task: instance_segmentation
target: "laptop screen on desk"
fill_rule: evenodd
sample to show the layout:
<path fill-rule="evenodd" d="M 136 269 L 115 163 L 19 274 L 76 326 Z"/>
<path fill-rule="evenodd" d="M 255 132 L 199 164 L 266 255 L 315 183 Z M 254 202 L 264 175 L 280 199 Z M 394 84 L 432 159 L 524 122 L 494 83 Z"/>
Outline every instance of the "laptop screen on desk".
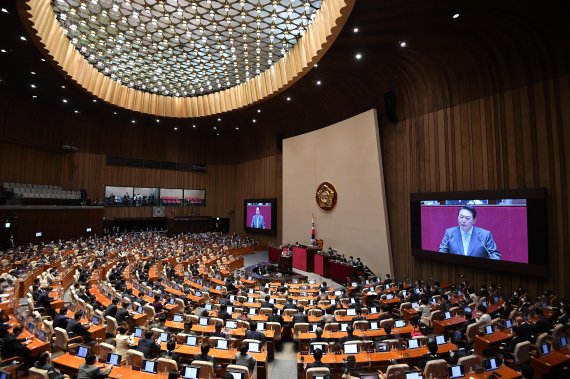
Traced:
<path fill-rule="evenodd" d="M 79 346 L 79 347 L 77 351 L 77 357 L 84 358 L 89 354 L 89 347 L 83 346 Z"/>
<path fill-rule="evenodd" d="M 120 366 L 121 364 L 122 356 L 114 353 L 110 353 L 107 358 L 107 363 L 116 366 Z"/>
<path fill-rule="evenodd" d="M 451 379 L 460 378 L 464 377 L 464 369 L 462 365 L 455 365 L 449 367 L 449 378 Z"/>
<path fill-rule="evenodd" d="M 344 347 L 344 353 L 347 354 L 357 354 L 358 352 L 358 344 L 345 344 Z"/>
<path fill-rule="evenodd" d="M 395 327 L 397 328 L 401 328 L 406 326 L 406 324 L 405 320 L 395 320 Z"/>
<path fill-rule="evenodd" d="M 562 336 L 560 339 L 560 347 L 563 348 L 567 346 L 568 344 L 568 340 L 566 336 Z"/>
<path fill-rule="evenodd" d="M 348 308 L 350 309 L 347 309 L 346 315 L 349 316 L 355 316 L 357 312 L 356 313 L 356 309 L 352 308 Z"/>
<path fill-rule="evenodd" d="M 540 355 L 546 355 L 550 353 L 551 352 L 551 348 L 549 344 L 547 343 L 540 345 Z"/>
<path fill-rule="evenodd" d="M 168 342 L 170 337 L 170 334 L 166 332 L 161 332 L 160 335 L 160 341 L 163 342 Z"/>
<path fill-rule="evenodd" d="M 91 320 L 91 323 L 94 325 L 98 326 L 100 322 L 100 321 L 99 317 L 95 316 L 93 316 Z"/>
<path fill-rule="evenodd" d="M 497 359 L 495 358 L 492 358 L 484 360 L 484 369 L 486 372 L 491 371 L 498 369 L 499 365 Z"/>
<path fill-rule="evenodd" d="M 324 355 L 325 354 L 327 350 L 326 349 L 326 344 L 316 344 L 316 343 L 310 345 L 310 354 L 313 355 L 315 350 L 320 348 Z"/>
<path fill-rule="evenodd" d="M 253 352 L 257 353 L 261 352 L 261 344 L 257 342 L 249 342 L 248 347 L 248 352 Z"/>
<path fill-rule="evenodd" d="M 378 330 L 379 328 L 379 323 L 375 321 L 371 322 L 370 323 L 370 330 Z"/>
<path fill-rule="evenodd" d="M 208 318 L 202 317 L 200 317 L 199 321 L 199 325 L 203 326 L 207 326 L 209 322 Z"/>
<path fill-rule="evenodd" d="M 452 318 L 452 316 L 450 312 L 445 312 L 444 315 L 444 320 L 448 320 Z"/>
<path fill-rule="evenodd" d="M 198 379 L 199 377 L 199 367 L 186 366 L 184 369 L 184 371 L 182 377 L 185 379 Z"/>
<path fill-rule="evenodd" d="M 221 340 L 216 340 L 216 349 L 228 350 L 229 348 L 228 340 L 223 339 Z"/>
<path fill-rule="evenodd" d="M 407 372 L 406 375 L 406 379 L 423 379 L 423 375 L 422 373 L 418 371 L 413 371 L 415 372 Z"/>
<path fill-rule="evenodd" d="M 485 327 L 485 335 L 493 334 L 494 330 L 493 326 L 492 325 L 488 325 L 486 326 Z"/>
<path fill-rule="evenodd" d="M 415 349 L 420 347 L 419 340 L 417 339 L 411 339 L 409 340 L 408 341 L 408 349 Z"/>
<path fill-rule="evenodd" d="M 148 373 L 155 374 L 157 373 L 157 362 L 148 360 L 144 360 L 142 366 L 142 370 L 140 371 Z"/>
<path fill-rule="evenodd" d="M 226 328 L 231 329 L 236 329 L 238 327 L 237 322 L 238 321 L 232 320 L 227 320 L 226 323 Z"/>
<path fill-rule="evenodd" d="M 444 344 L 446 343 L 445 336 L 443 335 L 437 335 L 436 337 L 435 335 L 436 344 L 439 345 Z"/>
<path fill-rule="evenodd" d="M 138 338 L 142 338 L 144 333 L 144 332 L 143 328 L 135 328 L 134 331 L 134 336 Z"/>
<path fill-rule="evenodd" d="M 188 336 L 187 336 L 185 344 L 188 346 L 197 346 L 197 337 L 192 335 Z"/>
<path fill-rule="evenodd" d="M 184 322 L 184 316 L 181 314 L 175 314 L 173 317 L 173 322 L 175 322 L 179 323 Z"/>

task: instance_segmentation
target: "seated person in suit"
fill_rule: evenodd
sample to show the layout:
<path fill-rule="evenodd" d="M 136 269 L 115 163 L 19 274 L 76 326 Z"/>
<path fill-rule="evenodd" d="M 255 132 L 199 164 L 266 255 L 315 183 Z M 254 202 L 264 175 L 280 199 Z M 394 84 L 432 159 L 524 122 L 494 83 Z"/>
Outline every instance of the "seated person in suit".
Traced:
<path fill-rule="evenodd" d="M 271 308 L 271 309 L 275 308 L 274 304 L 270 303 L 270 295 L 266 295 L 265 297 L 265 301 L 261 303 L 261 308 Z"/>
<path fill-rule="evenodd" d="M 498 260 L 501 260 L 501 254 L 497 249 L 496 245 L 491 232 L 487 230 L 474 226 L 476 219 L 476 209 L 472 206 L 466 205 L 458 210 L 458 226 L 450 228 L 446 230 L 439 248 L 439 252 L 460 255 Z"/>
<path fill-rule="evenodd" d="M 354 331 L 354 329 L 352 325 L 348 325 L 346 329 L 347 333 L 347 335 L 340 339 L 339 344 L 340 342 L 341 347 L 343 346 L 345 342 L 357 340 L 359 340 L 359 338 L 358 337 L 353 335 Z"/>
<path fill-rule="evenodd" d="M 47 352 L 42 352 L 38 357 L 37 361 L 34 363 L 34 367 L 43 370 L 47 371 L 48 377 L 50 379 L 68 379 L 70 376 L 62 374 L 57 370 L 56 370 L 52 363 L 50 359 L 51 353 Z"/>
<path fill-rule="evenodd" d="M 69 319 L 68 315 L 67 317 L 68 308 L 64 306 L 64 307 L 60 308 L 59 312 L 56 316 L 53 322 L 53 328 L 57 328 L 58 327 L 64 329 L 66 329 Z"/>
<path fill-rule="evenodd" d="M 265 335 L 261 332 L 257 330 L 257 323 L 254 321 L 250 321 L 250 330 L 248 330 L 245 334 L 245 339 L 254 339 L 260 341 L 261 343 L 265 342 Z"/>
<path fill-rule="evenodd" d="M 214 337 L 218 337 L 226 339 L 228 338 L 228 334 L 224 332 L 222 332 L 222 327 L 223 327 L 222 323 L 218 322 L 217 322 L 215 326 L 215 332 L 211 335 Z"/>
<path fill-rule="evenodd" d="M 229 319 L 231 319 L 231 315 L 227 312 L 227 306 L 226 304 L 222 304 L 220 307 L 220 309 L 218 312 L 217 317 L 220 318 L 225 321 Z"/>
<path fill-rule="evenodd" d="M 210 348 L 210 347 L 208 342 L 203 342 L 201 346 L 201 354 L 198 354 L 194 356 L 194 360 L 198 360 L 212 362 L 215 366 L 215 362 L 214 357 L 208 355 Z"/>
<path fill-rule="evenodd" d="M 300 305 L 297 308 L 297 312 L 293 317 L 293 324 L 300 323 L 307 323 L 309 322 L 308 315 L 304 313 L 304 307 Z"/>
<path fill-rule="evenodd" d="M 268 322 L 277 322 L 282 326 L 284 322 L 284 320 L 282 316 L 278 314 L 278 308 L 274 307 L 272 311 L 272 316 L 271 314 L 268 318 Z"/>
<path fill-rule="evenodd" d="M 317 327 L 316 332 L 315 330 L 316 337 L 310 340 L 310 343 L 317 342 L 327 342 L 327 339 L 326 339 L 322 337 L 323 333 L 323 329 L 321 327 Z"/>
<path fill-rule="evenodd" d="M 429 361 L 438 359 L 437 353 L 438 349 L 438 347 L 435 341 L 433 341 L 435 340 L 428 342 L 427 346 L 429 352 L 423 355 L 420 359 L 418 363 L 418 367 L 419 367 L 423 370 Z"/>
<path fill-rule="evenodd" d="M 80 311 L 75 313 L 74 318 L 68 321 L 66 328 L 69 337 L 71 338 L 79 336 L 84 337 L 89 337 L 89 331 L 90 325 L 83 325 L 81 322 L 81 318 L 84 314 Z"/>
<path fill-rule="evenodd" d="M 80 366 L 78 372 L 77 379 L 102 379 L 108 377 L 111 371 L 112 367 L 106 364 L 103 369 L 96 365 L 97 357 L 93 354 L 89 354 L 85 359 L 85 363 Z"/>
<path fill-rule="evenodd" d="M 150 330 L 146 330 L 143 338 L 139 339 L 137 347 L 138 351 L 142 352 L 147 359 L 152 357 L 156 353 L 160 351 L 160 345 L 156 341 L 152 339 L 154 332 Z"/>
<path fill-rule="evenodd" d="M 307 364 L 306 367 L 307 370 L 311 368 L 319 367 L 323 367 L 330 368 L 329 366 L 321 361 L 323 354 L 322 350 L 320 348 L 316 348 L 318 349 L 315 349 L 313 354 L 314 362 Z"/>
<path fill-rule="evenodd" d="M 243 343 L 242 343 L 241 347 L 240 345 L 239 353 L 236 354 L 236 364 L 239 365 L 247 367 L 250 374 L 251 375 L 252 375 L 255 368 L 257 362 L 255 358 L 249 354 L 248 353 L 248 348 L 247 344 Z"/>
<path fill-rule="evenodd" d="M 119 298 L 114 298 L 112 301 L 112 302 L 105 310 L 103 314 L 104 317 L 111 316 L 111 317 L 115 317 L 116 313 L 117 313 L 119 301 L 120 301 Z"/>

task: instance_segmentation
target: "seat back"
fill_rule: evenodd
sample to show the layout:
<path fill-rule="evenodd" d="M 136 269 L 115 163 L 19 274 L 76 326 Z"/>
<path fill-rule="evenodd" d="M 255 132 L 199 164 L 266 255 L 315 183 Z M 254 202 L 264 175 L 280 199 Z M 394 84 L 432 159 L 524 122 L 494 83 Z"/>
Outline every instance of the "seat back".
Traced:
<path fill-rule="evenodd" d="M 100 343 L 98 347 L 99 353 L 99 358 L 100 362 L 107 362 L 107 358 L 109 354 L 115 352 L 115 348 L 113 345 L 106 343 Z"/>
<path fill-rule="evenodd" d="M 31 367 L 29 370 L 29 374 L 28 378 L 33 379 L 49 379 L 48 372 L 47 370 L 40 369 L 35 367 Z"/>
<path fill-rule="evenodd" d="M 157 369 L 159 373 L 165 372 L 169 372 L 173 371 L 177 372 L 178 370 L 178 366 L 176 361 L 172 359 L 164 358 L 158 358 L 157 363 L 158 361 L 158 367 Z"/>
<path fill-rule="evenodd" d="M 68 335 L 65 329 L 64 329 L 57 327 L 55 329 L 54 327 L 55 338 L 56 336 L 55 345 L 56 347 L 64 351 L 67 351 L 67 347 L 69 339 Z"/>
<path fill-rule="evenodd" d="M 405 379 L 406 373 L 408 370 L 409 372 L 409 366 L 406 364 L 394 364 L 389 366 L 388 366 L 386 371 L 385 378 L 388 379 Z"/>
<path fill-rule="evenodd" d="M 547 333 L 542 333 L 537 337 L 535 346 L 537 351 L 540 351 L 541 346 L 546 343 L 550 343 L 550 345 L 552 341 L 552 337 Z"/>
<path fill-rule="evenodd" d="M 457 363 L 464 366 L 464 370 L 466 373 L 469 372 L 474 372 L 476 371 L 478 366 L 480 366 L 481 362 L 480 358 L 476 355 L 472 354 L 473 355 L 470 355 L 459 358 Z"/>
<path fill-rule="evenodd" d="M 126 353 L 127 357 L 127 365 L 129 365 L 134 368 L 140 369 L 142 366 L 143 362 L 145 358 L 143 353 L 137 350 L 132 349 L 128 349 Z"/>
<path fill-rule="evenodd" d="M 297 323 L 294 325 L 293 336 L 293 340 L 297 341 L 298 339 L 299 333 L 303 331 L 308 331 L 309 329 L 309 323 Z"/>
<path fill-rule="evenodd" d="M 437 359 L 427 362 L 427 363 L 424 369 L 424 378 L 447 378 L 448 372 L 447 365 L 447 361 L 443 359 Z"/>
<path fill-rule="evenodd" d="M 118 325 L 116 320 L 115 318 L 110 316 L 106 316 L 106 333 L 111 335 L 116 336 L 117 332 Z"/>
<path fill-rule="evenodd" d="M 529 361 L 530 360 L 530 356 L 529 352 L 532 345 L 529 341 L 525 341 L 516 344 L 513 354 L 514 364 L 516 365 L 520 365 Z"/>
<path fill-rule="evenodd" d="M 473 323 L 467 327 L 466 334 L 467 341 L 468 343 L 472 343 L 474 341 L 474 337 L 477 335 L 479 328 L 479 327 L 478 323 Z"/>
<path fill-rule="evenodd" d="M 205 379 L 214 378 L 215 376 L 213 362 L 199 360 L 195 360 L 191 362 L 191 365 L 200 367 L 200 371 L 199 372 L 200 379 Z"/>
<path fill-rule="evenodd" d="M 243 374 L 245 378 L 249 378 L 250 376 L 248 368 L 244 366 L 235 364 L 231 364 L 226 367 L 226 372 L 238 372 Z"/>
<path fill-rule="evenodd" d="M 266 324 L 266 328 L 269 330 L 273 330 L 274 334 L 273 340 L 276 341 L 280 341 L 282 338 L 281 330 L 281 325 L 277 322 L 267 322 Z"/>
<path fill-rule="evenodd" d="M 329 368 L 323 367 L 315 367 L 307 370 L 306 375 L 306 379 L 313 379 L 314 377 L 325 376 L 330 374 L 330 372 Z"/>

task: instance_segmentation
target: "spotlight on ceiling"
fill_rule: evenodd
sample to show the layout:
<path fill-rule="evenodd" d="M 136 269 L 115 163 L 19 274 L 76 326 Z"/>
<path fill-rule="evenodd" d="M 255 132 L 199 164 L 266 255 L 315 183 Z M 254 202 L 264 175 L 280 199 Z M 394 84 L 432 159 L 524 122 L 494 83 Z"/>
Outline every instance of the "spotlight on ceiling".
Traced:
<path fill-rule="evenodd" d="M 460 14 L 459 13 L 455 13 L 452 17 L 454 19 L 455 19 L 459 18 Z"/>
<path fill-rule="evenodd" d="M 407 43 L 405 41 L 401 41 L 400 43 L 400 47 L 404 48 L 407 47 Z"/>

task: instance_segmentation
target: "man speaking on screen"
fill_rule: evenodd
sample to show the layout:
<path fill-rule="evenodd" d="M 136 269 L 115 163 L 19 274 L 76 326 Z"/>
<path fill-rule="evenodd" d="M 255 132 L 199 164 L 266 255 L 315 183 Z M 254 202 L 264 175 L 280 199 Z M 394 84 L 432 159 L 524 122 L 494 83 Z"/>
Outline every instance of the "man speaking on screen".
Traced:
<path fill-rule="evenodd" d="M 474 226 L 476 219 L 476 209 L 472 206 L 466 205 L 459 209 L 458 216 L 458 226 L 446 230 L 439 248 L 439 252 L 473 257 L 486 258 L 497 260 L 501 260 L 501 253 L 498 251 L 490 231 Z"/>
<path fill-rule="evenodd" d="M 251 227 L 254 228 L 258 228 L 265 229 L 265 224 L 263 215 L 260 214 L 260 208 L 258 207 L 256 207 L 256 213 L 252 218 Z"/>

